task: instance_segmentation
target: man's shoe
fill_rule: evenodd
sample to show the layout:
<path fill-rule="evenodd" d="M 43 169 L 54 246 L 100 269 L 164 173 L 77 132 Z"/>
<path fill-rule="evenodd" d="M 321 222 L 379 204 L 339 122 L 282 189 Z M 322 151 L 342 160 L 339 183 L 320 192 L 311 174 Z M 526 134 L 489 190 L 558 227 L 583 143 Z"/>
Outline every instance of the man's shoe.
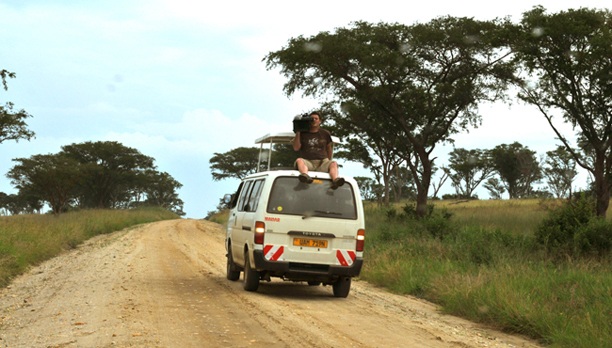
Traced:
<path fill-rule="evenodd" d="M 339 187 L 343 186 L 345 182 L 345 180 L 341 177 L 337 177 L 337 178 L 333 180 L 331 187 L 334 191 L 335 190 Z"/>
<path fill-rule="evenodd" d="M 313 179 L 306 173 L 300 173 L 300 176 L 299 174 L 298 178 L 300 182 L 309 184 L 313 182 Z"/>

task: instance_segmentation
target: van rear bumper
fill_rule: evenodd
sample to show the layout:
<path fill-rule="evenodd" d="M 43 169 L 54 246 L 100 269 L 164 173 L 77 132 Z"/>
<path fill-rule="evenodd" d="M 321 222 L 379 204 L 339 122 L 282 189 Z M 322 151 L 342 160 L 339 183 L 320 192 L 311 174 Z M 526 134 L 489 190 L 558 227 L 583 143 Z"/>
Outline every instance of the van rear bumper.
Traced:
<path fill-rule="evenodd" d="M 269 261 L 265 259 L 263 250 L 254 250 L 254 262 L 256 270 L 263 270 L 275 272 L 281 272 L 285 274 L 289 277 L 302 275 L 306 276 L 310 275 L 317 276 L 359 276 L 363 262 L 363 258 L 357 257 L 351 266 L 327 265 L 290 262 L 284 261 Z"/>

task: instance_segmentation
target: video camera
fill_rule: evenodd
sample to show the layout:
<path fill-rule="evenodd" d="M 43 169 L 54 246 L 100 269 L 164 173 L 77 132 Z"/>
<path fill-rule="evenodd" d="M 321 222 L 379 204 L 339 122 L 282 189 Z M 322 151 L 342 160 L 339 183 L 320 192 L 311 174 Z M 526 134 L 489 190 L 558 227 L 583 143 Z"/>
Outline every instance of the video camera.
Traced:
<path fill-rule="evenodd" d="M 293 129 L 294 133 L 299 132 L 306 132 L 310 130 L 310 124 L 312 120 L 313 122 L 314 117 L 307 115 L 309 114 L 305 114 L 303 115 L 299 115 L 294 118 L 293 123 Z"/>

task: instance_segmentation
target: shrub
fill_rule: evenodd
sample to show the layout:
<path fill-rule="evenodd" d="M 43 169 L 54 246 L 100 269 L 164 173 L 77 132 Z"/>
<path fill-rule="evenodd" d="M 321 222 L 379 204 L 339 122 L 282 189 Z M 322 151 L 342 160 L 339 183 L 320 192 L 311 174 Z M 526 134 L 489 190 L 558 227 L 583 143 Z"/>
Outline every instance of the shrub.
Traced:
<path fill-rule="evenodd" d="M 580 227 L 576 232 L 574 236 L 574 250 L 579 253 L 584 254 L 592 253 L 603 254 L 609 252 L 612 247 L 612 223 L 611 223 L 600 217 L 595 217 L 589 221 L 589 223 Z"/>
<path fill-rule="evenodd" d="M 435 238 L 443 239 L 447 238 L 456 234 L 456 227 L 450 220 L 451 214 L 444 210 L 439 213 L 432 214 L 421 220 L 422 224 L 427 231 Z"/>
<path fill-rule="evenodd" d="M 416 209 L 416 204 L 414 203 L 406 203 L 402 208 L 403 211 L 402 216 L 414 219 L 418 219 L 418 215 Z M 425 217 L 429 217 L 433 214 L 434 208 L 435 206 L 432 204 L 427 204 Z"/>
<path fill-rule="evenodd" d="M 612 225 L 603 220 L 596 218 L 595 207 L 595 201 L 590 197 L 583 195 L 579 198 L 568 202 L 558 209 L 550 211 L 548 217 L 543 220 L 538 226 L 535 233 L 536 241 L 544 246 L 549 250 L 557 250 L 570 253 L 576 252 L 580 253 L 599 252 L 610 249 L 610 239 Z"/>

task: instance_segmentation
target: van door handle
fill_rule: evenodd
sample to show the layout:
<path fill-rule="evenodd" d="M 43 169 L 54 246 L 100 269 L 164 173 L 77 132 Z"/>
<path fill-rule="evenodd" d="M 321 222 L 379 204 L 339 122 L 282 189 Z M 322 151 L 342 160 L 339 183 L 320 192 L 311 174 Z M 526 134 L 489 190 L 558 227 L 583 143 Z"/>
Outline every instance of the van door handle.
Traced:
<path fill-rule="evenodd" d="M 243 231 L 244 230 L 251 231 L 251 227 L 249 226 L 242 226 Z"/>

